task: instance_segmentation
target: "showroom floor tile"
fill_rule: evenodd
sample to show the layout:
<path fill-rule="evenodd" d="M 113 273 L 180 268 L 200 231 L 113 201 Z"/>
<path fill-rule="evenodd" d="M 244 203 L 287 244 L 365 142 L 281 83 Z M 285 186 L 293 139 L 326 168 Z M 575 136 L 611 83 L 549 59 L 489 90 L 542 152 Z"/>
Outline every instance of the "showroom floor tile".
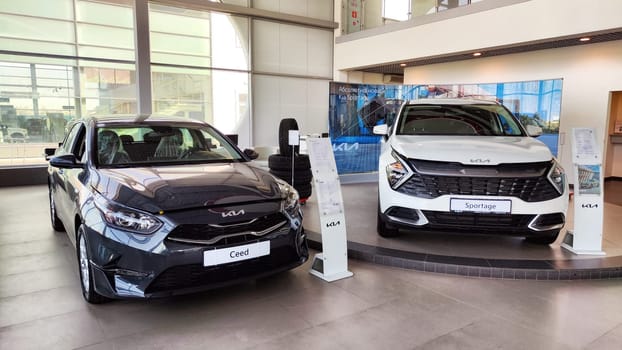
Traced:
<path fill-rule="evenodd" d="M 45 186 L 0 188 L 0 349 L 220 349 L 440 349 L 617 349 L 622 342 L 622 280 L 574 281 L 494 280 L 445 275 L 381 266 L 350 259 L 349 266 L 355 277 L 330 283 L 324 282 L 308 274 L 310 263 L 291 271 L 253 282 L 193 295 L 147 301 L 116 301 L 101 305 L 88 305 L 81 297 L 73 246 L 65 234 L 50 230 L 47 208 L 47 190 Z M 622 208 L 615 207 L 615 215 L 622 213 Z"/>
<path fill-rule="evenodd" d="M 402 231 L 398 238 L 381 238 L 376 231 L 377 196 L 377 182 L 345 184 L 341 186 L 349 241 L 373 246 L 413 252 L 423 252 L 443 256 L 484 258 L 488 259 L 547 260 L 565 259 L 572 260 L 593 259 L 588 255 L 576 255 L 560 247 L 566 231 L 573 229 L 573 204 L 569 203 L 568 217 L 565 225 L 556 242 L 550 245 L 541 245 L 525 242 L 522 237 L 515 237 L 499 235 L 479 234 L 460 234 L 433 232 Z M 622 256 L 622 230 L 618 229 L 622 218 L 622 207 L 609 201 L 616 195 L 622 196 L 622 181 L 608 181 L 605 185 L 605 190 L 604 217 L 602 249 L 610 256 Z M 316 198 L 312 196 L 304 208 L 306 229 L 311 232 L 321 233 Z"/>

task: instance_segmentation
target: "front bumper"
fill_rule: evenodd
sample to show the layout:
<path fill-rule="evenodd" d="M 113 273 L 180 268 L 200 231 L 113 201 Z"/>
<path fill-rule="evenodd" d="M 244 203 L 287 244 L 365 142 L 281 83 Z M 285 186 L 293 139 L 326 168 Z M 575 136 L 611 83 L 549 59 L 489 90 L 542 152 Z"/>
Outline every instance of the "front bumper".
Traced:
<path fill-rule="evenodd" d="M 564 225 L 568 206 L 568 190 L 567 185 L 563 195 L 550 200 L 538 202 L 527 202 L 515 197 L 496 197 L 457 195 L 445 195 L 431 199 L 420 198 L 392 190 L 382 172 L 379 176 L 379 213 L 383 221 L 397 227 L 457 232 L 486 233 L 521 236 L 536 236 L 543 232 L 549 232 L 561 229 Z M 450 211 L 451 198 L 462 199 L 505 200 L 511 202 L 511 212 L 507 214 L 497 214 L 465 212 L 454 212 Z"/>
<path fill-rule="evenodd" d="M 136 240 L 131 242 L 119 238 L 132 236 L 107 226 L 103 232 L 87 227 L 86 236 L 93 269 L 94 288 L 97 293 L 110 298 L 141 298 L 162 297 L 195 292 L 220 287 L 258 278 L 293 268 L 302 264 L 308 259 L 308 250 L 303 226 L 292 224 L 261 237 L 242 243 L 211 245 L 201 245 L 182 243 L 164 239 L 152 249 L 144 250 Z M 249 244 L 262 241 L 270 241 L 270 255 L 215 266 L 203 267 L 204 252 L 211 249 L 232 248 L 242 244 Z M 153 242 L 146 241 L 145 245 L 154 246 Z"/>

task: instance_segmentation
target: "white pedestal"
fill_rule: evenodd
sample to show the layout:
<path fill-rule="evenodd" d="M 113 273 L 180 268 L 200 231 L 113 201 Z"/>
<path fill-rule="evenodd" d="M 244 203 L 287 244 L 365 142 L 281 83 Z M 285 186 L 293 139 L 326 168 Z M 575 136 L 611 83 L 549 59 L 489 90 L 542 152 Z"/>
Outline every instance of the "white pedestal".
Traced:
<path fill-rule="evenodd" d="M 329 274 L 324 273 L 325 260 L 323 253 L 319 253 L 314 256 L 312 265 L 311 269 L 309 273 L 315 276 L 328 282 L 331 282 L 345 278 L 352 277 L 353 273 L 347 270 L 343 271 L 343 270 L 339 271 Z"/>
<path fill-rule="evenodd" d="M 575 237 L 573 231 L 568 231 L 561 245 L 561 247 L 577 255 L 586 255 L 605 256 L 606 254 L 605 252 L 599 249 L 595 250 L 586 249 L 580 248 L 576 248 L 573 246 Z"/>
<path fill-rule="evenodd" d="M 579 255 L 596 255 L 601 256 L 606 255 L 602 248 L 602 242 L 604 211 L 604 180 L 602 170 L 602 161 L 600 148 L 596 141 L 595 130 L 587 128 L 573 128 L 572 150 L 574 167 L 574 232 L 568 232 L 561 247 Z"/>
<path fill-rule="evenodd" d="M 328 138 L 311 138 L 306 141 L 313 174 L 313 184 L 318 203 L 322 241 L 322 253 L 315 256 L 310 273 L 315 276 L 329 282 L 353 276 L 352 272 L 348 271 L 346 225 L 340 184 L 332 147 Z"/>

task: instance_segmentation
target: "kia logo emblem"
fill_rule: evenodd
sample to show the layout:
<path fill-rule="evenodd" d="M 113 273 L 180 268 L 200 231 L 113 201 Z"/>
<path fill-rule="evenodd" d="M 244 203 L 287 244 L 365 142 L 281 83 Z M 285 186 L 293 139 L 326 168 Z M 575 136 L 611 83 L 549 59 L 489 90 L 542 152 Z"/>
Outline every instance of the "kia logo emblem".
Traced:
<path fill-rule="evenodd" d="M 340 221 L 334 221 L 329 223 L 328 224 L 327 222 L 326 227 L 330 228 L 331 227 L 335 227 L 339 225 L 340 225 Z"/>
<path fill-rule="evenodd" d="M 470 162 L 473 163 L 489 163 L 492 161 L 489 159 L 470 159 Z"/>
<path fill-rule="evenodd" d="M 246 212 L 242 209 L 238 211 L 233 210 L 222 212 L 221 214 L 223 218 L 237 216 L 246 214 L 244 213 Z"/>

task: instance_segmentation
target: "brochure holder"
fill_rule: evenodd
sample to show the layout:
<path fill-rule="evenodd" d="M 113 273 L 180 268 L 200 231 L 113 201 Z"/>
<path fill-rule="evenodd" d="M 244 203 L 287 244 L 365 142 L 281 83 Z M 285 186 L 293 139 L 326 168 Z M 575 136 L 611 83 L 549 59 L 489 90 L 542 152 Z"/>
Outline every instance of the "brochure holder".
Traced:
<path fill-rule="evenodd" d="M 353 276 L 352 272 L 348 271 L 346 225 L 340 183 L 330 139 L 326 138 L 307 138 L 307 145 L 313 176 L 313 182 L 318 202 L 323 252 L 315 255 L 310 272 L 314 276 L 329 282 Z"/>
<path fill-rule="evenodd" d="M 574 174 L 574 231 L 568 231 L 561 246 L 566 249 L 578 255 L 607 255 L 602 249 L 602 240 L 604 209 L 604 202 L 602 164 L 602 160 L 600 148 L 596 142 L 595 130 L 590 128 L 573 128 L 572 133 L 572 151 Z"/>

